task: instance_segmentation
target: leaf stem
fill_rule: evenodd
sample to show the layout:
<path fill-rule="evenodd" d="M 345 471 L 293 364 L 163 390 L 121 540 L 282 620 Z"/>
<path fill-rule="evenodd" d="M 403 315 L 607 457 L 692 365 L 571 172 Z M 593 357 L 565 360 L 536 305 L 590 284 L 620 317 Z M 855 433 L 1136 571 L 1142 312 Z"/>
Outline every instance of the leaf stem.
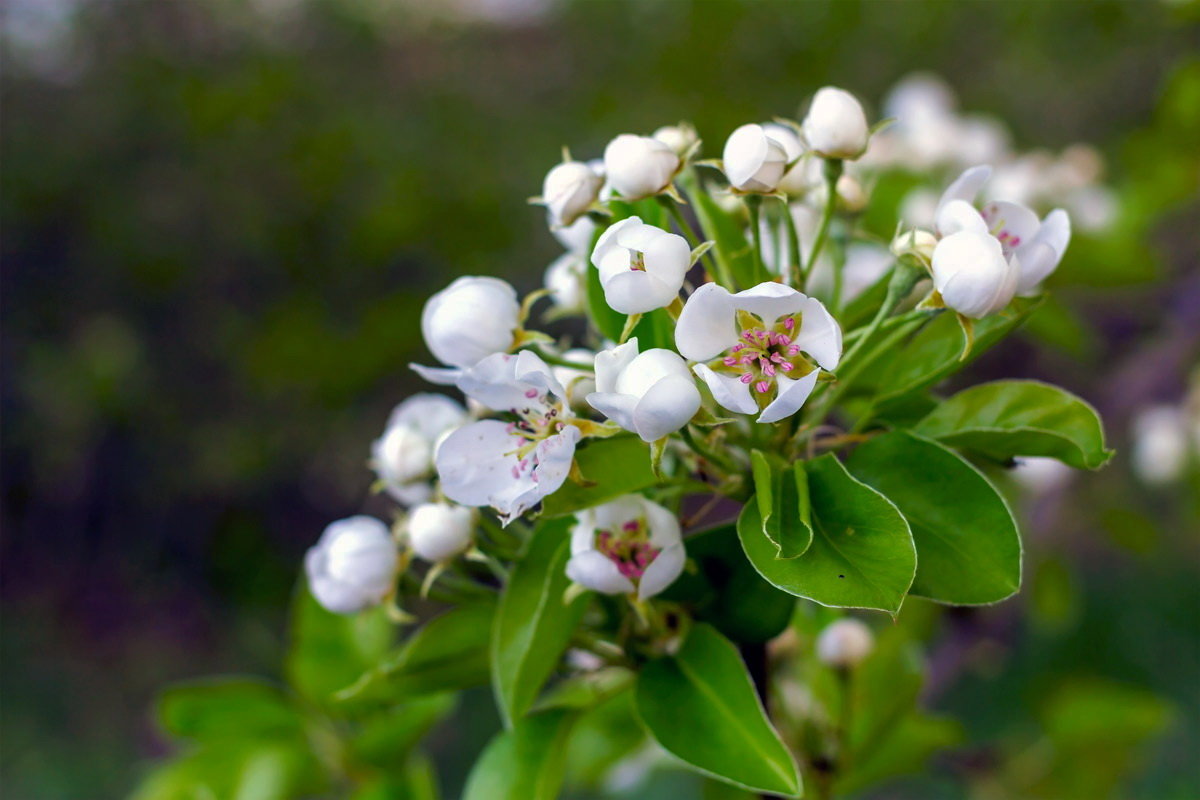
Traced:
<path fill-rule="evenodd" d="M 815 265 L 828 237 L 829 226 L 836 209 L 837 193 L 837 183 L 841 176 L 844 168 L 844 162 L 840 159 L 826 159 L 824 163 L 824 172 L 827 188 L 827 196 L 825 206 L 808 260 L 808 273 Z M 835 269 L 835 282 L 839 276 Z"/>
<path fill-rule="evenodd" d="M 760 283 L 768 280 L 762 254 L 762 234 L 760 220 L 762 197 L 757 195 L 746 195 L 745 202 L 749 212 L 753 244 L 755 282 Z"/>
<path fill-rule="evenodd" d="M 798 231 L 793 217 L 790 210 L 790 206 L 786 198 L 781 198 L 785 223 L 787 232 L 788 257 L 791 268 L 783 274 L 793 288 L 803 291 L 808 277 L 808 271 L 803 264 Z"/>

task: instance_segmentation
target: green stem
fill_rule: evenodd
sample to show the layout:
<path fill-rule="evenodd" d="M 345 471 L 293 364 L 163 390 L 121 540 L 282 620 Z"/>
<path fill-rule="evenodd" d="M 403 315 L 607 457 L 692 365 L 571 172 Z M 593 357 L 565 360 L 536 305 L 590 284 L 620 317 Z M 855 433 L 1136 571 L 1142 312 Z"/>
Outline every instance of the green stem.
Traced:
<path fill-rule="evenodd" d="M 689 222 L 676 201 L 668 195 L 657 195 L 658 200 L 668 211 L 681 235 L 683 235 L 693 250 L 700 244 L 701 240 L 695 229 Z M 719 282 L 728 287 L 732 285 L 730 276 L 721 274 L 718 263 L 714 258 L 711 252 L 706 252 L 701 258 L 709 274 L 718 278 Z"/>
<path fill-rule="evenodd" d="M 760 220 L 760 216 L 762 197 L 757 195 L 746 195 L 745 200 L 749 213 L 752 234 L 755 278 L 756 284 L 768 280 L 762 254 L 762 238 Z"/>
<path fill-rule="evenodd" d="M 825 206 L 808 260 L 809 271 L 816 262 L 825 244 L 828 234 L 829 226 L 836 209 L 837 193 L 837 183 L 844 169 L 843 161 L 839 159 L 826 159 L 824 163 L 824 173 L 828 190 Z"/>
<path fill-rule="evenodd" d="M 688 447 L 701 457 L 722 467 L 729 472 L 734 472 L 738 471 L 736 465 L 730 460 L 722 456 L 719 456 L 705 447 L 699 444 L 691 432 L 689 427 L 687 425 L 679 431 L 681 435 Z"/>
<path fill-rule="evenodd" d="M 711 251 L 702 258 L 711 279 L 715 279 L 719 284 L 731 292 L 736 290 L 736 284 L 727 264 L 720 258 L 715 258 Z M 683 194 L 692 205 L 698 208 L 695 198 L 703 189 L 693 167 L 688 166 L 680 177 L 679 184 Z M 714 233 L 704 229 L 703 214 L 697 213 L 702 235 L 706 240 L 718 241 Z M 682 218 L 682 214 L 672 199 L 670 206 L 678 222 Z M 695 247 L 695 239 L 688 241 Z"/>
<path fill-rule="evenodd" d="M 783 212 L 788 238 L 788 256 L 790 264 L 790 270 L 784 275 L 791 286 L 799 290 L 803 291 L 809 273 L 802 262 L 799 234 L 787 200 L 782 197 Z"/>
<path fill-rule="evenodd" d="M 532 351 L 548 364 L 572 369 L 589 373 L 594 371 L 594 365 L 580 362 L 575 362 L 551 353 L 536 345 L 531 345 L 523 349 Z"/>

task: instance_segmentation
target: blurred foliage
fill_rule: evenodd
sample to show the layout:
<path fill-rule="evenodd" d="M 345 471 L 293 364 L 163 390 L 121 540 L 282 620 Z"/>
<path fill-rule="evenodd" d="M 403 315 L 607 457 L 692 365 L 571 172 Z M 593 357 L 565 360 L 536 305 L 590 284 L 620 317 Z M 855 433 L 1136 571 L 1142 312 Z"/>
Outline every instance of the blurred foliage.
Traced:
<path fill-rule="evenodd" d="M 1130 412 L 1149 400 L 1178 399 L 1198 349 L 1197 180 L 1200 175 L 1200 34 L 1194 5 L 1157 3 L 589 2 L 550 6 L 545 15 L 496 23 L 368 0 L 58 3 L 6 3 L 0 189 L 4 476 L 3 513 L 3 775 L 14 797 L 118 796 L 135 782 L 137 759 L 163 751 L 143 712 L 164 680 L 213 671 L 278 673 L 285 607 L 302 550 L 326 521 L 367 504 L 366 451 L 392 404 L 417 385 L 404 365 L 421 354 L 417 321 L 422 298 L 460 273 L 500 273 L 529 289 L 556 251 L 539 212 L 523 207 L 565 142 L 580 156 L 596 156 L 609 136 L 690 117 L 712 143 L 745 120 L 793 112 L 815 87 L 831 81 L 874 99 L 917 67 L 947 75 L 967 109 L 988 111 L 1010 123 L 1021 146 L 1096 142 L 1108 157 L 1122 212 L 1111 234 L 1074 241 L 1056 281 L 1063 289 L 1029 324 L 1040 348 L 1018 342 L 980 360 L 976 375 L 1048 375 L 1096 402 L 1119 435 Z M 959 797 L 962 784 L 946 774 L 1001 782 L 978 797 L 1104 795 L 1076 771 L 1070 747 L 1117 744 L 1078 724 L 1108 720 L 1134 739 L 1173 725 L 1133 786 L 1139 796 L 1189 797 L 1200 740 L 1196 568 L 1200 486 L 1164 491 L 1138 486 L 1121 457 L 1106 473 L 1051 496 L 1021 501 L 1041 535 L 1031 546 L 1026 618 L 1009 608 L 949 615 L 930 658 L 956 652 L 954 688 L 929 692 L 928 703 L 965 721 L 968 747 L 987 747 L 981 762 L 951 765 L 887 796 Z M 495 727 L 483 699 L 434 736 L 439 771 L 450 789 Z M 262 749 L 196 757 L 243 759 L 242 772 L 268 784 L 291 756 L 268 742 Z M 695 779 L 657 772 L 643 797 L 699 795 Z M 992 774 L 993 744 L 1038 769 Z M 1063 684 L 1080 673 L 1115 681 L 1079 688 Z M 42 13 L 51 27 L 21 23 Z"/>

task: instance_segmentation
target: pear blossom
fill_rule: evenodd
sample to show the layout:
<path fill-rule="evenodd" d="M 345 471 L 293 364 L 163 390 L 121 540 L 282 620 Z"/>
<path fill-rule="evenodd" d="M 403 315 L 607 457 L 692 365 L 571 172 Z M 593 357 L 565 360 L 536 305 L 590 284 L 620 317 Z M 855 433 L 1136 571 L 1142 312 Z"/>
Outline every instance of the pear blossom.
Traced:
<path fill-rule="evenodd" d="M 1031 292 L 1057 268 L 1070 240 L 1070 222 L 1065 210 L 1055 209 L 1040 221 L 1033 211 L 1020 203 L 1004 200 L 992 200 L 977 209 L 971 204 L 992 175 L 991 166 L 983 165 L 965 170 L 943 193 L 936 214 L 937 233 L 943 236 L 961 230 L 985 231 L 998 240 L 1006 258 L 1015 260 L 1019 266 L 1016 290 L 1023 294 Z M 983 221 L 982 227 L 974 221 L 976 215 Z"/>
<path fill-rule="evenodd" d="M 765 125 L 747 124 L 736 129 L 727 139 L 723 154 L 723 167 L 732 187 L 741 192 L 770 193 L 774 191 L 791 163 L 801 156 L 801 148 L 798 138 L 784 126 L 776 124 L 769 128 Z"/>
<path fill-rule="evenodd" d="M 333 522 L 327 527 L 318 541 L 306 554 L 305 565 L 310 591 L 315 599 L 330 612 L 341 614 L 351 614 L 377 604 L 391 592 L 399 556 L 398 550 L 387 526 L 375 517 L 360 515 Z"/>
<path fill-rule="evenodd" d="M 407 544 L 418 557 L 431 562 L 440 562 L 450 559 L 471 547 L 475 522 L 474 513 L 471 509 L 446 503 L 425 503 L 412 508 L 404 527 Z"/>
<path fill-rule="evenodd" d="M 869 627 L 858 619 L 847 617 L 836 621 L 824 628 L 817 638 L 817 656 L 826 665 L 844 669 L 857 666 L 870 654 L 874 644 L 874 637 Z"/>
<path fill-rule="evenodd" d="M 421 329 L 426 345 L 435 358 L 451 368 L 443 369 L 413 365 L 413 369 L 431 382 L 452 385 L 463 370 L 472 366 L 491 354 L 506 352 L 513 346 L 520 323 L 521 309 L 515 289 L 505 281 L 491 277 L 468 276 L 459 278 L 427 300 L 422 312 Z"/>
<path fill-rule="evenodd" d="M 578 254 L 586 254 L 591 247 L 598 224 L 591 216 L 585 215 L 580 217 L 568 226 L 554 227 L 551 220 L 551 232 L 567 252 Z"/>
<path fill-rule="evenodd" d="M 505 523 L 540 503 L 542 499 L 557 490 L 567 478 L 581 434 L 579 428 L 568 423 L 573 415 L 565 401 L 566 391 L 543 360 L 531 351 L 515 354 L 493 354 L 459 375 L 457 386 L 472 399 L 493 410 L 513 414 L 515 421 L 482 420 L 453 431 L 439 446 L 435 458 L 442 492 L 450 499 L 465 506 L 493 506 Z"/>
<path fill-rule="evenodd" d="M 653 442 L 678 430 L 688 423 L 700 408 L 701 396 L 684 360 L 673 351 L 655 347 L 639 354 L 637 337 L 623 344 L 596 354 L 596 391 L 586 396 L 589 404 L 625 429 L 638 434 L 645 442 Z"/>
<path fill-rule="evenodd" d="M 626 314 L 642 313 L 667 306 L 677 298 L 685 276 L 691 265 L 691 250 L 685 238 L 645 223 L 638 217 L 630 217 L 613 224 L 600 237 L 590 259 L 598 269 L 607 304 L 616 311 Z"/>
<path fill-rule="evenodd" d="M 383 435 L 372 444 L 370 462 L 385 490 L 398 502 L 408 505 L 425 501 L 432 492 L 429 480 L 434 470 L 433 454 L 441 438 L 465 423 L 468 417 L 466 410 L 456 401 L 443 395 L 428 393 L 420 393 L 405 400 L 394 408 L 389 418 Z"/>
<path fill-rule="evenodd" d="M 696 129 L 688 123 L 680 123 L 676 125 L 661 126 L 653 133 L 651 137 L 666 145 L 681 158 L 688 154 L 699 141 Z"/>
<path fill-rule="evenodd" d="M 1189 455 L 1189 422 L 1183 409 L 1172 405 L 1162 404 L 1148 407 L 1138 412 L 1133 421 L 1131 461 L 1134 472 L 1144 483 L 1151 485 L 1164 485 L 1178 479 L 1186 467 Z"/>
<path fill-rule="evenodd" d="M 567 399 L 572 408 L 587 408 L 586 397 L 596 390 L 595 371 L 559 365 L 555 365 L 551 370 L 565 390 Z M 597 354 L 585 348 L 573 348 L 565 351 L 562 355 L 565 360 L 581 365 L 594 364 Z"/>
<path fill-rule="evenodd" d="M 557 165 L 548 172 L 544 180 L 541 201 L 548 209 L 552 227 L 559 227 L 570 225 L 586 213 L 597 200 L 605 178 L 587 163 L 576 161 L 567 161 Z"/>
<path fill-rule="evenodd" d="M 561 314 L 575 314 L 583 311 L 586 303 L 586 278 L 587 262 L 581 254 L 574 252 L 567 252 L 558 257 L 546 268 L 543 279 L 543 285 L 549 292 L 549 297 L 556 311 Z"/>
<path fill-rule="evenodd" d="M 821 302 L 782 284 L 767 282 L 734 294 L 713 282 L 702 286 L 690 296 L 676 324 L 676 343 L 679 353 L 695 363 L 692 370 L 708 385 L 718 403 L 732 412 L 747 414 L 759 412 L 758 423 L 774 423 L 798 411 L 816 385 L 820 368 L 831 370 L 837 366 L 842 350 L 842 333 L 840 327 Z"/>
<path fill-rule="evenodd" d="M 639 600 L 646 600 L 667 588 L 682 572 L 686 560 L 678 519 L 668 509 L 639 495 L 626 495 L 610 502 L 579 512 L 571 537 L 571 555 L 566 566 L 566 573 L 571 580 L 589 589 L 606 594 L 636 594 Z"/>
<path fill-rule="evenodd" d="M 803 132 L 810 148 L 824 158 L 833 159 L 856 159 L 867 149 L 869 130 L 864 111 L 858 100 L 848 92 L 834 87 L 825 87 L 816 92 L 803 123 Z"/>
<path fill-rule="evenodd" d="M 961 230 L 941 239 L 934 249 L 931 263 L 934 287 L 940 294 L 946 306 L 970 318 L 978 319 L 996 312 L 1007 306 L 1015 294 L 1019 277 L 1019 266 L 1015 257 L 1006 257 L 999 241 L 988 233 L 970 230 Z"/>
<path fill-rule="evenodd" d="M 1051 493 L 1065 486 L 1070 480 L 1073 474 L 1072 468 L 1055 458 L 1040 456 L 1023 456 L 1015 460 L 1010 473 L 1014 480 L 1024 489 L 1034 496 Z"/>
<path fill-rule="evenodd" d="M 629 134 L 622 134 L 610 141 L 604 152 L 604 170 L 609 184 L 624 200 L 635 200 L 658 194 L 670 185 L 681 164 L 679 156 L 669 145 L 657 139 Z"/>

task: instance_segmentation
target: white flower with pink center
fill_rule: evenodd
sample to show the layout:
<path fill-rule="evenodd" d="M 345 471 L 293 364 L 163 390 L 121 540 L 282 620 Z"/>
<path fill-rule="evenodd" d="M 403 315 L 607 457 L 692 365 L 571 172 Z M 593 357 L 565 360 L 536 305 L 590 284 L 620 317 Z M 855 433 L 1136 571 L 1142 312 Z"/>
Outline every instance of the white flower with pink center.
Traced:
<path fill-rule="evenodd" d="M 947 237 L 956 232 L 967 230 L 991 235 L 1000 243 L 1005 259 L 1016 263 L 1018 273 L 1015 291 L 1022 294 L 1033 292 L 1058 266 L 1069 243 L 1071 230 L 1069 217 L 1063 209 L 1055 209 L 1040 221 L 1034 211 L 1016 202 L 993 200 L 977 209 L 973 204 L 992 174 L 991 166 L 981 165 L 966 170 L 945 190 L 938 204 L 935 223 L 939 237 Z"/>
<path fill-rule="evenodd" d="M 800 409 L 816 385 L 820 369 L 834 370 L 842 353 L 842 333 L 840 327 L 821 302 L 783 284 L 767 282 L 734 294 L 716 284 L 704 284 L 688 299 L 677 323 L 676 347 L 684 357 L 696 363 L 692 369 L 707 384 L 717 402 L 732 412 L 758 415 L 758 423 L 771 423 L 784 419 Z"/>
<path fill-rule="evenodd" d="M 630 217 L 614 223 L 600 236 L 590 259 L 598 270 L 606 301 L 611 308 L 623 314 L 637 314 L 668 306 L 677 298 L 691 263 L 691 250 L 683 237 L 645 223 L 639 217 Z"/>
<path fill-rule="evenodd" d="M 668 509 L 639 495 L 626 495 L 610 502 L 578 513 L 571 539 L 571 556 L 566 566 L 566 573 L 571 580 L 589 589 L 607 594 L 636 594 L 640 600 L 646 600 L 667 588 L 681 573 L 686 560 L 678 519 Z"/>
<path fill-rule="evenodd" d="M 510 415 L 510 421 L 484 420 L 456 430 L 439 445 L 435 459 L 443 493 L 452 500 L 466 506 L 492 506 L 505 523 L 537 505 L 541 500 L 562 486 L 570 471 L 576 445 L 581 437 L 580 430 L 567 422 L 572 416 L 563 387 L 546 363 L 533 352 L 523 351 L 516 355 L 495 353 L 461 374 L 456 383 L 467 396 L 488 408 Z"/>

